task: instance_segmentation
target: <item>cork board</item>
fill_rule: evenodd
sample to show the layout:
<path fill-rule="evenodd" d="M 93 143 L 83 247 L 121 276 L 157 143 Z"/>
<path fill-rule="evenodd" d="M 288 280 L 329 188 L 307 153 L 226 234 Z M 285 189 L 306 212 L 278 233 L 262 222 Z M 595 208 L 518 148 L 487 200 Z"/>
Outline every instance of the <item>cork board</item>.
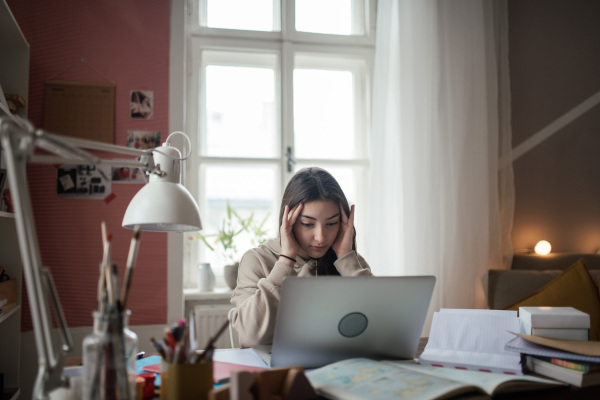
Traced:
<path fill-rule="evenodd" d="M 109 143 L 114 143 L 115 107 L 115 85 L 107 84 L 95 84 L 54 81 L 47 81 L 45 85 L 44 104 L 44 129 L 49 132 L 69 136 Z"/>

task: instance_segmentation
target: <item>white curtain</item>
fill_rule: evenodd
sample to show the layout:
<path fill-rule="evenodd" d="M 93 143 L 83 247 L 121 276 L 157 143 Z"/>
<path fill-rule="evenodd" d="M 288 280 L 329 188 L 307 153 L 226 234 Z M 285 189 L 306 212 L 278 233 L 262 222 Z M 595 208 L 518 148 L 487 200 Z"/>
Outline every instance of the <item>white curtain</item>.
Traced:
<path fill-rule="evenodd" d="M 486 308 L 487 272 L 489 268 L 504 268 L 510 262 L 512 251 L 510 243 L 514 197 L 512 164 L 499 161 L 509 159 L 511 141 L 506 40 L 506 1 L 468 0 L 380 0 L 378 4 L 377 35 L 373 90 L 370 222 L 367 246 L 369 261 L 376 275 L 435 275 L 437 280 L 426 328 L 428 328 L 432 312 L 443 308 Z"/>

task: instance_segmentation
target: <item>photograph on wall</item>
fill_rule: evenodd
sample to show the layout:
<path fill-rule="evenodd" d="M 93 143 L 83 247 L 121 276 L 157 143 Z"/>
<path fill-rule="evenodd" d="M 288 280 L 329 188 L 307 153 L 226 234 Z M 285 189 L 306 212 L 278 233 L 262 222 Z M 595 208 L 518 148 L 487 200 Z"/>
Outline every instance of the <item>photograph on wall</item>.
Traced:
<path fill-rule="evenodd" d="M 111 181 L 111 166 L 105 165 L 61 165 L 57 170 L 57 197 L 62 198 L 104 199 L 112 192 Z"/>
<path fill-rule="evenodd" d="M 130 117 L 133 119 L 141 119 L 148 120 L 153 119 L 154 99 L 154 92 L 149 90 L 132 90 L 130 97 Z"/>
<path fill-rule="evenodd" d="M 151 149 L 160 146 L 160 132 L 158 131 L 129 130 L 127 133 L 127 147 L 130 147 L 143 150 Z"/>
<path fill-rule="evenodd" d="M 139 168 L 133 167 L 112 167 L 112 176 L 111 174 L 113 184 L 123 184 L 127 183 L 140 184 L 145 184 L 149 181 L 144 171 Z M 129 159 L 123 159 L 123 161 L 132 161 Z"/>

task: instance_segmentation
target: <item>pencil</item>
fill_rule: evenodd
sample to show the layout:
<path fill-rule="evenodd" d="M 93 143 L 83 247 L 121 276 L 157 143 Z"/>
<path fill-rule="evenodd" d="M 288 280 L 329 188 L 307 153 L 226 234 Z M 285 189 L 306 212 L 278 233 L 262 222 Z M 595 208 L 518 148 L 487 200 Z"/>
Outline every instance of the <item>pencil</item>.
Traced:
<path fill-rule="evenodd" d="M 136 262 L 138 252 L 139 244 L 140 229 L 139 225 L 136 225 L 133 236 L 131 240 L 129 252 L 127 260 L 126 269 L 122 291 L 121 296 L 122 301 L 123 309 L 126 309 L 127 302 L 128 298 L 128 294 L 130 289 L 132 272 Z"/>
<path fill-rule="evenodd" d="M 207 362 L 211 362 L 213 357 L 214 349 L 214 345 L 231 321 L 228 320 L 227 319 L 217 332 L 209 341 L 205 347 L 204 351 L 198 359 L 197 362 L 204 360 Z"/>

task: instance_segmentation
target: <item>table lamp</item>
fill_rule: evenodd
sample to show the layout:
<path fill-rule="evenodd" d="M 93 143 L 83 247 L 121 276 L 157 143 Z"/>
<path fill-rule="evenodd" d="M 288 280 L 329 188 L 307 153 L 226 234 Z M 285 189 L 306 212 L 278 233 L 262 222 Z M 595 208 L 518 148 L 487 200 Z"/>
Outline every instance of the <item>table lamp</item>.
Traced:
<path fill-rule="evenodd" d="M 123 167 L 139 167 L 150 175 L 149 182 L 134 196 L 127 209 L 121 226 L 132 229 L 138 226 L 140 230 L 163 232 L 197 231 L 202 229 L 198 206 L 193 197 L 180 182 L 180 166 L 182 159 L 179 150 L 169 144 L 172 133 L 159 148 L 143 150 L 58 135 L 35 129 L 29 121 L 11 114 L 0 103 L 0 144 L 5 157 L 8 180 L 14 207 L 14 214 L 20 251 L 31 313 L 39 365 L 33 393 L 33 399 L 48 399 L 50 391 L 68 384 L 62 374 L 66 352 L 72 348 L 72 341 L 53 280 L 49 269 L 42 266 L 41 259 L 27 182 L 26 163 L 95 165 L 102 164 Z M 101 159 L 82 149 L 98 150 L 139 157 L 130 161 Z M 58 324 L 62 343 L 59 350 L 53 340 L 51 331 L 52 321 L 45 295 L 48 295 Z M 36 149 L 41 149 L 51 154 L 36 154 Z"/>

